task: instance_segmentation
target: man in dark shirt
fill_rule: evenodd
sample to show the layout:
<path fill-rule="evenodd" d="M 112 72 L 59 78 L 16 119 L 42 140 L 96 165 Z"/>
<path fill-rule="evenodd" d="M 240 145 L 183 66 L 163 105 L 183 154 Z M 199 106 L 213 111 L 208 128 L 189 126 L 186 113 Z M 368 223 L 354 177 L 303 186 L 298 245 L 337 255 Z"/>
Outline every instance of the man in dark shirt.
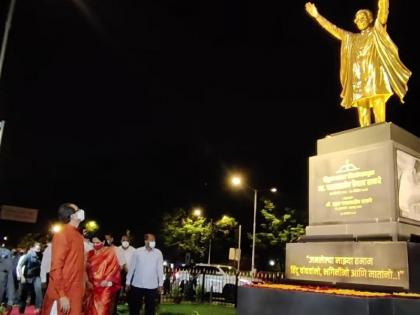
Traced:
<path fill-rule="evenodd" d="M 13 270 L 10 250 L 4 248 L 0 248 L 0 304 L 1 304 L 6 293 L 7 300 L 6 315 L 10 312 L 13 305 L 15 292 L 14 288 L 13 275 Z"/>

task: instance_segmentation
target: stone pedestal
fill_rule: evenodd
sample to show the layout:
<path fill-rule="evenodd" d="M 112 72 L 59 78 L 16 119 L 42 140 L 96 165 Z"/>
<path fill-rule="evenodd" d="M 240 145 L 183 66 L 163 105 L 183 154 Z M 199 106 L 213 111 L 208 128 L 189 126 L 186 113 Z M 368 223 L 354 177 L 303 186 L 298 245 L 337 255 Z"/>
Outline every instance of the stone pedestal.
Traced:
<path fill-rule="evenodd" d="M 418 268 L 420 259 L 416 251 L 420 248 L 410 241 L 420 234 L 420 138 L 391 123 L 382 123 L 363 128 L 358 128 L 330 135 L 317 141 L 317 155 L 309 158 L 309 224 L 306 229 L 306 236 L 301 239 L 301 243 L 288 244 L 286 250 L 286 275 L 287 279 L 335 283 L 370 285 L 398 288 L 413 291 L 420 291 Z"/>
<path fill-rule="evenodd" d="M 383 297 L 363 297 L 341 296 L 330 294 L 323 294 L 307 292 L 299 292 L 269 289 L 246 287 L 239 287 L 237 315 L 306 315 L 310 314 L 319 315 L 418 315 L 420 307 L 420 299 L 416 299 Z"/>
<path fill-rule="evenodd" d="M 420 234 L 420 139 L 410 133 L 391 123 L 384 123 L 365 128 L 358 128 L 328 136 L 317 141 L 317 155 L 309 158 L 309 225 L 306 229 L 306 235 L 352 235 L 356 237 L 363 237 L 375 235 L 388 235 L 394 240 L 408 240 L 411 234 Z"/>

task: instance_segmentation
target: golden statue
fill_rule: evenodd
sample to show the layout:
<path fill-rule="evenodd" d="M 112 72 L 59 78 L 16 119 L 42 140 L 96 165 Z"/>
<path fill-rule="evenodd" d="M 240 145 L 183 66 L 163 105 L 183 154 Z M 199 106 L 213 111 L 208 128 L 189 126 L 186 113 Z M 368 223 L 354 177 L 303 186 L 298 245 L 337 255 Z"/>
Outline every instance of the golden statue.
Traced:
<path fill-rule="evenodd" d="M 398 55 L 398 49 L 391 39 L 386 31 L 386 26 L 389 10 L 389 0 L 379 0 L 376 20 L 373 19 L 373 15 L 370 10 L 364 9 L 357 11 L 354 21 L 360 32 L 355 33 L 344 30 L 336 26 L 320 15 L 315 5 L 309 2 L 305 6 L 307 13 L 311 16 L 328 32 L 341 41 L 341 58 L 340 79 L 342 87 L 341 96 L 342 100 L 341 105 L 346 109 L 357 106 L 360 126 L 364 127 L 369 125 L 371 121 L 371 109 L 373 110 L 375 123 L 385 122 L 386 109 L 385 104 L 391 95 L 397 94 L 402 103 L 408 88 L 407 83 L 411 73 L 401 61 Z"/>

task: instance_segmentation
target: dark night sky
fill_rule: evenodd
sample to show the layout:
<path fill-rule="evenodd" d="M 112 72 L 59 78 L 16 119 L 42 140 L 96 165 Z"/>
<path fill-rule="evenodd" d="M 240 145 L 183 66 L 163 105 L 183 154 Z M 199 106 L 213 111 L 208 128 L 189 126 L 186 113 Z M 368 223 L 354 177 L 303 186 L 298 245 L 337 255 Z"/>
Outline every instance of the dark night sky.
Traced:
<path fill-rule="evenodd" d="M 241 170 L 247 173 L 251 185 L 259 189 L 276 185 L 280 192 L 276 198 L 281 205 L 294 207 L 307 212 L 308 157 L 315 154 L 316 139 L 357 126 L 356 113 L 339 107 L 339 42 L 323 31 L 304 11 L 304 1 L 182 0 L 161 1 L 116 0 L 18 0 L 0 89 L 0 118 L 7 121 L 0 156 L 0 203 L 41 209 L 39 230 L 45 220 L 54 218 L 57 206 L 64 201 L 73 201 L 87 210 L 87 214 L 116 231 L 129 227 L 139 234 L 158 227 L 162 213 L 177 207 L 204 206 L 208 215 L 215 217 L 224 213 L 235 215 L 248 230 L 252 219 L 252 193 L 233 193 L 226 188 L 225 177 L 230 171 Z M 419 136 L 419 70 L 416 20 L 417 12 L 409 0 L 391 1 L 388 31 L 398 47 L 402 61 L 413 71 L 404 106 L 394 96 L 388 103 L 388 120 Z M 352 21 L 356 10 L 365 7 L 376 10 L 376 0 L 317 0 L 316 4 L 323 15 L 345 29 L 355 30 Z M 2 34 L 9 0 L 1 0 L 0 6 Z"/>

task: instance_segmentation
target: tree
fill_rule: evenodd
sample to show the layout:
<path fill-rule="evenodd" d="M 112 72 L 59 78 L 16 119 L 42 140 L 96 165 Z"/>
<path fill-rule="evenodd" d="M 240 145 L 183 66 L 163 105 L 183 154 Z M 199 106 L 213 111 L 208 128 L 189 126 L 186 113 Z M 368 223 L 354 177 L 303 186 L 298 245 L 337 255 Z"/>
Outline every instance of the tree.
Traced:
<path fill-rule="evenodd" d="M 39 233 L 28 233 L 22 237 L 19 241 L 17 245 L 18 248 L 22 248 L 26 250 L 27 250 L 33 246 L 34 244 L 34 242 L 38 242 L 42 244 L 43 244 L 46 242 L 47 236 L 43 234 Z"/>
<path fill-rule="evenodd" d="M 163 218 L 162 235 L 165 245 L 172 248 L 176 248 L 184 252 L 188 252 L 201 258 L 204 257 L 208 245 L 208 241 L 211 233 L 211 228 L 209 223 L 207 223 L 205 217 L 194 217 L 187 215 L 186 211 L 182 209 L 179 209 L 172 213 L 165 214 Z"/>
<path fill-rule="evenodd" d="M 224 215 L 221 219 L 214 222 L 212 228 L 213 228 L 211 236 L 212 240 L 212 262 L 219 260 L 220 263 L 225 263 L 228 259 L 229 252 L 229 248 L 233 247 L 237 248 L 237 237 L 234 236 L 237 231 L 238 223 L 235 218 L 227 215 Z"/>
<path fill-rule="evenodd" d="M 178 255 L 181 250 L 184 253 L 190 253 L 196 257 L 196 258 L 203 259 L 208 251 L 210 239 L 215 240 L 228 240 L 233 239 L 233 234 L 232 232 L 238 224 L 236 220 L 232 217 L 225 215 L 221 219 L 214 222 L 204 217 L 196 217 L 187 214 L 187 212 L 183 209 L 178 209 L 174 212 L 165 214 L 163 218 L 162 231 L 162 236 L 165 246 L 175 250 Z"/>
<path fill-rule="evenodd" d="M 229 215 L 224 215 L 221 219 L 215 222 L 214 221 L 213 230 L 213 239 L 225 239 L 231 235 L 238 225 L 238 223 L 235 218 L 228 216 Z"/>
<path fill-rule="evenodd" d="M 269 256 L 279 258 L 275 260 L 277 269 L 284 269 L 284 260 L 286 243 L 293 242 L 305 233 L 304 225 L 298 222 L 296 215 L 296 210 L 290 208 L 286 208 L 281 212 L 277 210 L 275 204 L 269 200 L 264 200 L 264 207 L 261 211 L 263 219 L 263 223 L 260 224 L 261 230 L 260 232 L 256 233 L 256 246 L 263 250 Z M 249 233 L 248 237 L 253 238 Z"/>

